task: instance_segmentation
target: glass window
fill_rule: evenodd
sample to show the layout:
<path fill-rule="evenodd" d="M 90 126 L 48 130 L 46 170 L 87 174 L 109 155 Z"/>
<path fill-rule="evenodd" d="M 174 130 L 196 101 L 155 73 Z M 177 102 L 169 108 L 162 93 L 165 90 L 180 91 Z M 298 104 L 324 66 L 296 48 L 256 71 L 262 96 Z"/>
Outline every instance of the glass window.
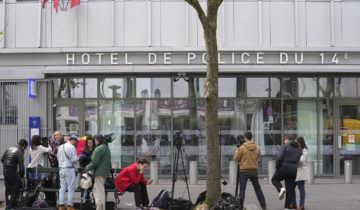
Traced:
<path fill-rule="evenodd" d="M 85 104 L 85 134 L 96 135 L 97 133 L 97 101 L 93 100 L 95 101 L 86 101 Z"/>
<path fill-rule="evenodd" d="M 280 78 L 270 78 L 269 83 L 270 81 L 270 87 L 269 91 L 270 93 L 270 97 L 281 97 L 281 91 L 280 93 L 281 87 L 281 82 Z"/>
<path fill-rule="evenodd" d="M 136 104 L 136 117 L 137 129 L 136 134 L 137 156 L 142 156 L 147 157 L 151 160 L 157 160 L 159 165 L 159 175 L 171 175 L 171 106 L 171 100 L 139 100 Z M 149 173 L 148 171 L 145 173 Z"/>
<path fill-rule="evenodd" d="M 17 88 L 17 84 L 13 82 L 0 82 L 0 124 L 8 124 L 12 125 L 17 124 L 17 101 L 18 95 Z"/>
<path fill-rule="evenodd" d="M 186 98 L 189 97 L 189 88 L 193 99 L 194 96 L 195 98 L 195 78 L 189 78 L 189 81 L 185 81 L 185 80 L 181 78 L 179 79 L 174 79 L 173 82 L 173 97 L 177 98 L 182 97 Z"/>
<path fill-rule="evenodd" d="M 320 152 L 319 156 L 320 160 L 319 161 L 319 175 L 332 175 L 333 173 L 333 169 L 334 165 L 333 161 L 334 147 L 333 124 L 333 101 L 329 99 L 325 100 L 322 100 L 320 104 L 321 108 L 321 111 L 319 111 L 320 129 L 320 137 L 319 152 Z"/>
<path fill-rule="evenodd" d="M 284 97 L 316 97 L 317 95 L 317 79 L 315 78 L 283 78 L 283 85 L 284 93 L 283 91 Z"/>
<path fill-rule="evenodd" d="M 134 105 L 132 101 L 124 100 L 101 100 L 99 103 L 99 127 L 100 125 L 99 132 L 105 134 L 114 133 L 113 140 L 109 145 L 111 153 L 111 161 L 121 168 L 127 167 L 135 161 L 134 159 L 135 151 L 133 135 L 134 133 Z"/>
<path fill-rule="evenodd" d="M 85 97 L 88 98 L 97 98 L 97 90 L 98 92 L 97 83 L 97 79 L 90 79 L 86 78 L 85 81 Z"/>
<path fill-rule="evenodd" d="M 269 97 L 269 90 L 270 92 L 269 85 L 269 78 L 247 78 L 247 96 L 250 97 Z"/>
<path fill-rule="evenodd" d="M 54 82 L 54 97 L 57 98 L 82 98 L 83 96 L 83 86 L 84 82 L 82 78 L 63 78 L 59 79 L 55 79 Z"/>
<path fill-rule="evenodd" d="M 239 97 L 245 97 L 246 83 L 246 78 L 236 78 L 236 96 Z"/>
<path fill-rule="evenodd" d="M 170 78 L 136 78 L 136 97 L 139 98 L 166 98 L 171 96 L 170 86 L 171 82 Z"/>
<path fill-rule="evenodd" d="M 100 81 L 100 97 L 105 98 L 130 98 L 134 97 L 133 90 L 134 79 L 130 78 L 106 78 L 104 79 L 99 79 Z"/>
<path fill-rule="evenodd" d="M 334 79 L 332 78 L 319 78 L 319 97 L 332 97 L 333 95 L 333 84 Z"/>
<path fill-rule="evenodd" d="M 221 97 L 236 97 L 236 79 L 234 78 L 219 78 L 218 83 L 218 96 Z"/>
<path fill-rule="evenodd" d="M 360 95 L 360 79 L 358 78 L 346 78 L 342 77 L 344 78 L 335 78 L 335 96 L 338 97 L 359 97 Z"/>

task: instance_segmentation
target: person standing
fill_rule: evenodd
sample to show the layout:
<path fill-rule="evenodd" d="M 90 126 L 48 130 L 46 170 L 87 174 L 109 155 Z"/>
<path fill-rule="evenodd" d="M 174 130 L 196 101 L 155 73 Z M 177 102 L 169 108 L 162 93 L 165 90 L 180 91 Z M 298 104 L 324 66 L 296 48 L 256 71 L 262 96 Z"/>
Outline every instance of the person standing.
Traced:
<path fill-rule="evenodd" d="M 259 202 L 262 209 L 266 209 L 266 204 L 264 196 L 261 187 L 259 183 L 257 172 L 258 168 L 258 160 L 260 156 L 260 150 L 258 146 L 252 141 L 252 132 L 245 132 L 244 137 L 245 143 L 239 147 L 236 151 L 234 158 L 235 161 L 240 162 L 240 172 L 239 176 L 240 180 L 240 191 L 239 195 L 240 199 L 240 204 L 239 209 L 243 209 L 244 199 L 245 201 L 245 197 L 246 185 L 249 178 L 252 183 Z"/>
<path fill-rule="evenodd" d="M 86 172 L 91 171 L 89 170 L 94 170 L 95 182 L 93 187 L 93 191 L 97 207 L 96 210 L 105 210 L 106 201 L 105 198 L 105 189 L 104 185 L 106 178 L 110 173 L 111 155 L 110 150 L 105 140 L 104 136 L 100 135 L 96 135 L 95 139 L 96 147 L 91 156 L 91 162 L 86 166 L 85 171 Z"/>
<path fill-rule="evenodd" d="M 28 168 L 42 168 L 44 165 L 43 154 L 48 153 L 52 151 L 52 149 L 50 145 L 47 147 L 42 146 L 42 140 L 40 136 L 36 135 L 34 135 L 31 140 L 31 145 L 29 154 L 30 154 L 31 161 L 28 166 Z M 40 173 L 29 173 L 29 178 L 32 179 L 41 179 L 42 174 Z"/>
<path fill-rule="evenodd" d="M 299 207 L 297 207 L 297 210 L 304 210 L 305 199 L 306 195 L 305 190 L 305 181 L 309 179 L 309 177 L 307 167 L 308 153 L 307 146 L 303 137 L 301 136 L 295 139 L 295 140 L 298 144 L 300 149 L 302 150 L 302 154 L 300 158 L 297 170 L 296 181 L 295 179 L 300 195 L 300 200 Z M 296 193 L 294 189 L 294 193 L 292 203 L 292 207 L 296 209 Z"/>
<path fill-rule="evenodd" d="M 57 151 L 58 151 L 59 146 L 60 146 L 65 143 L 63 137 L 60 132 L 61 131 L 55 131 L 52 136 L 51 140 L 50 145 L 52 149 L 52 151 L 50 153 L 49 159 L 51 167 L 58 167 Z"/>
<path fill-rule="evenodd" d="M 6 209 L 13 209 L 16 207 L 20 192 L 20 178 L 23 178 L 25 174 L 24 161 L 24 152 L 28 146 L 28 142 L 24 139 L 21 139 L 17 146 L 13 146 L 7 149 L 0 159 L 3 165 L 3 172 L 5 184 L 5 196 L 10 195 L 10 199 L 6 204 Z"/>
<path fill-rule="evenodd" d="M 68 197 L 67 210 L 74 210 L 73 200 L 74 192 L 75 192 L 76 162 L 79 158 L 77 157 L 76 146 L 78 139 L 76 136 L 71 136 L 68 142 L 62 145 L 58 149 L 57 154 L 57 158 L 59 162 L 60 189 L 59 194 L 59 206 L 60 204 L 59 210 L 65 210 L 65 193 L 68 189 Z"/>
<path fill-rule="evenodd" d="M 85 147 L 83 151 L 81 153 L 79 161 L 80 163 L 81 168 L 85 169 L 85 168 L 91 161 L 91 156 L 95 148 L 95 141 L 93 137 L 89 135 L 90 136 L 87 136 Z"/>
<path fill-rule="evenodd" d="M 130 192 L 134 192 L 134 197 L 136 205 L 136 209 L 148 209 L 149 201 L 146 185 L 151 185 L 153 180 L 145 180 L 143 176 L 144 171 L 145 171 L 149 164 L 148 160 L 144 158 L 141 158 L 136 162 L 127 167 L 119 173 L 115 180 L 115 185 L 119 192 L 122 193 L 126 191 Z"/>
<path fill-rule="evenodd" d="M 286 193 L 285 205 L 285 209 L 290 209 L 290 205 L 292 201 L 294 190 L 295 192 L 295 182 L 297 170 L 298 163 L 302 153 L 298 145 L 290 136 L 286 135 L 284 139 L 284 144 L 280 148 L 276 160 L 276 169 L 275 173 L 272 178 L 272 183 L 276 188 L 279 193 L 279 199 L 282 200 Z M 285 180 L 285 189 L 281 183 L 282 180 Z"/>

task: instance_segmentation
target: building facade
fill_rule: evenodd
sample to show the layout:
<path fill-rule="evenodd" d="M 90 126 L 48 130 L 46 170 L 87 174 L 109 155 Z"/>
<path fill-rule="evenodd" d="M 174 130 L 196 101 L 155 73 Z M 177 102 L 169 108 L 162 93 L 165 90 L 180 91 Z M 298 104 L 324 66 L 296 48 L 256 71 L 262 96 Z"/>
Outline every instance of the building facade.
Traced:
<path fill-rule="evenodd" d="M 52 1 L 47 2 L 43 10 L 42 2 L 7 0 L 1 0 L 0 8 L 0 153 L 22 138 L 29 139 L 33 122 L 30 117 L 40 117 L 40 135 L 49 137 L 54 130 L 59 130 L 66 135 L 105 134 L 114 133 L 114 139 L 110 144 L 113 162 L 117 162 L 121 168 L 126 166 L 142 155 L 159 162 L 159 175 L 171 176 L 176 145 L 181 144 L 185 152 L 185 166 L 191 160 L 198 161 L 199 175 L 204 176 L 206 172 L 206 149 L 204 88 L 206 68 L 206 56 L 201 25 L 194 10 L 185 2 L 180 0 L 162 1 L 126 1 L 120 0 L 108 1 L 86 0 L 70 10 L 68 1 L 60 1 L 58 13 L 52 8 Z M 353 160 L 353 175 L 360 175 L 360 27 L 360 2 L 343 0 L 275 0 L 232 0 L 225 0 L 219 9 L 218 28 L 219 63 L 219 100 L 218 105 L 222 174 L 227 177 L 229 164 L 234 154 L 238 137 L 246 131 L 252 131 L 256 143 L 261 147 L 260 175 L 266 175 L 268 161 L 273 159 L 282 143 L 283 135 L 303 136 L 309 148 L 310 160 L 314 162 L 316 176 L 343 176 L 344 160 Z M 206 9 L 206 1 L 201 1 L 201 5 Z"/>

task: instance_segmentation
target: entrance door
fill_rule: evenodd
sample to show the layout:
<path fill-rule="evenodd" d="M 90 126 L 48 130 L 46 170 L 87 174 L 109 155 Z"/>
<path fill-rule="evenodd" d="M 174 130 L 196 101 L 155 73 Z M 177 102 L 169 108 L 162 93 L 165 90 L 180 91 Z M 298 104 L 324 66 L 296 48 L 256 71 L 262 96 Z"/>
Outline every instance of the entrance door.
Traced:
<path fill-rule="evenodd" d="M 337 113 L 337 124 L 336 128 L 337 132 L 337 162 L 339 163 L 338 168 L 338 175 L 344 175 L 344 160 L 352 160 L 353 175 L 360 175 L 360 102 L 351 101 L 345 102 L 339 102 L 337 105 L 338 112 Z"/>
<path fill-rule="evenodd" d="M 68 101 L 70 102 L 64 101 L 60 102 L 56 102 L 56 106 L 54 111 L 55 115 L 55 128 L 63 134 L 61 135 L 70 135 L 83 136 L 84 134 L 84 115 L 81 113 L 84 113 L 83 107 L 81 101 Z"/>

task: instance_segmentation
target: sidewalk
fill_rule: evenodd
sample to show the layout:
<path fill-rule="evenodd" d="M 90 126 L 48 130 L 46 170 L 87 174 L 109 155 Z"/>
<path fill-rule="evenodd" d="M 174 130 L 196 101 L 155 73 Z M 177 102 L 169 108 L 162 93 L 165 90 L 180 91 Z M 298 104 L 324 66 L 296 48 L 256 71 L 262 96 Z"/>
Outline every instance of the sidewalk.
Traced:
<path fill-rule="evenodd" d="M 343 184 L 343 179 L 316 179 L 314 185 L 306 185 L 306 204 L 305 206 L 307 210 L 360 210 L 360 178 L 353 178 L 353 184 Z M 280 201 L 278 199 L 278 193 L 272 185 L 265 183 L 265 179 L 261 179 L 260 181 L 267 205 L 267 210 L 278 210 L 283 209 L 284 200 Z M 249 183 L 247 186 L 245 202 L 245 206 L 247 210 L 258 210 L 260 207 L 252 186 Z M 171 191 L 172 184 L 171 180 L 160 180 L 158 185 L 152 185 L 148 186 L 149 197 L 151 201 L 160 189 L 165 189 Z M 121 198 L 120 209 L 129 210 L 134 210 L 135 207 L 133 194 L 126 192 Z M 199 194 L 206 189 L 205 182 L 203 179 L 198 185 L 190 185 L 191 201 L 195 202 Z M 181 197 L 188 199 L 185 182 L 179 177 L 178 181 L 175 186 L 175 198 Z M 235 186 L 231 186 L 227 185 L 222 187 L 222 192 L 229 192 L 233 194 L 235 191 Z M 0 181 L 0 200 L 4 200 L 4 186 L 3 181 Z M 79 196 L 77 192 L 75 200 L 79 200 Z M 109 193 L 110 200 L 114 200 L 113 199 Z"/>

